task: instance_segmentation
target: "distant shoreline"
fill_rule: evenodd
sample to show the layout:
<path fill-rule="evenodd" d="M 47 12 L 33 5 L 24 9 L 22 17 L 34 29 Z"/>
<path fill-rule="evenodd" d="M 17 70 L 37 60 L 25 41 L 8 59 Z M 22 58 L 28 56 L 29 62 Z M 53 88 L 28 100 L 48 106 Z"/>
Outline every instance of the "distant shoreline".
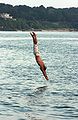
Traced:
<path fill-rule="evenodd" d="M 48 32 L 78 32 L 78 30 L 74 29 L 66 28 L 68 29 L 64 28 L 61 28 L 63 29 L 57 28 L 59 29 L 36 29 L 26 30 L 29 31 L 35 31 Z M 20 31 L 19 29 L 18 31 Z M 21 29 L 21 31 L 22 31 L 22 30 Z"/>
<path fill-rule="evenodd" d="M 25 32 L 25 31 L 29 32 L 30 31 L 35 31 L 38 32 L 36 31 L 45 32 L 78 32 L 78 30 L 72 29 L 32 29 L 34 30 L 30 29 L 32 30 L 15 30 L 18 31 Z"/>
<path fill-rule="evenodd" d="M 0 4 L 0 30 L 3 31 L 58 31 L 60 32 L 65 31 L 63 32 L 71 31 L 69 32 L 74 31 L 78 31 L 78 8 L 62 8 L 64 9 L 60 8 L 55 8 L 51 7 L 51 6 L 46 8 L 42 5 L 38 7 L 32 7 L 34 8 L 24 5 L 13 6 L 8 4 Z"/>
<path fill-rule="evenodd" d="M 78 30 L 70 29 L 32 29 L 34 30 L 30 29 L 32 30 L 15 30 L 11 31 L 13 30 L 7 30 L 9 31 L 5 30 L 1 31 L 0 32 L 29 32 L 33 31 L 38 32 L 38 31 L 43 32 L 78 32 Z"/>

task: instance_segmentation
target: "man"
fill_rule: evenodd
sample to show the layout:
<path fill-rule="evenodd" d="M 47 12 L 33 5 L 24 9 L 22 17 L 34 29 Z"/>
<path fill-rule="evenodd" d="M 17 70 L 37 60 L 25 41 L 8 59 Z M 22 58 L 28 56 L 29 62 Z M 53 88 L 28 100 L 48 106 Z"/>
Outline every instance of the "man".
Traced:
<path fill-rule="evenodd" d="M 32 33 L 30 33 L 33 39 L 34 49 L 34 53 L 36 61 L 40 67 L 40 69 L 42 72 L 46 80 L 48 80 L 48 77 L 46 73 L 46 67 L 40 56 L 40 54 L 38 48 L 37 36 L 36 35 L 33 31 Z"/>

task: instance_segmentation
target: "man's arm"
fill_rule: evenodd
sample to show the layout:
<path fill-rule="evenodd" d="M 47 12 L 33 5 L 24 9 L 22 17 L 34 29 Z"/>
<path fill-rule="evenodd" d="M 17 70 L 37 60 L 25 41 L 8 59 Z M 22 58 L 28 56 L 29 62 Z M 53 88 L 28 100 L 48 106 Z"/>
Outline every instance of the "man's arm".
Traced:
<path fill-rule="evenodd" d="M 33 32 L 31 33 L 30 33 L 33 39 L 34 44 L 35 44 L 39 43 L 37 41 L 37 37 L 35 33 Z"/>

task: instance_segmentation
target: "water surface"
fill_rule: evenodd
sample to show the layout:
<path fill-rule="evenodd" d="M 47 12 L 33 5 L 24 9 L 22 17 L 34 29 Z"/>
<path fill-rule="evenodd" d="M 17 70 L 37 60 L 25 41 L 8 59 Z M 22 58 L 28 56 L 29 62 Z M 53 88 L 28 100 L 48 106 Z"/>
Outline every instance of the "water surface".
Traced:
<path fill-rule="evenodd" d="M 36 32 L 38 37 L 39 49 L 42 57 L 47 67 L 47 73 L 49 77 L 49 81 L 47 82 L 43 76 L 35 60 L 33 53 L 33 44 L 32 39 L 29 33 L 30 32 L 0 32 L 0 120 L 11 120 L 9 119 L 16 120 L 62 120 L 60 119 L 67 120 L 78 120 L 78 32 Z"/>

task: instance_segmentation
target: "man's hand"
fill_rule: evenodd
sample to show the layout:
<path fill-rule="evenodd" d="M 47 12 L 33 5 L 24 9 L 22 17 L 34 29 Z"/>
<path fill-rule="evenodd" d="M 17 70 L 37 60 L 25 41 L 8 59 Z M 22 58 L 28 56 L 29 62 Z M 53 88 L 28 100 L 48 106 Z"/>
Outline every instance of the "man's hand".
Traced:
<path fill-rule="evenodd" d="M 30 35 L 34 38 L 32 39 L 36 39 L 36 34 L 34 32 L 30 32 Z"/>

